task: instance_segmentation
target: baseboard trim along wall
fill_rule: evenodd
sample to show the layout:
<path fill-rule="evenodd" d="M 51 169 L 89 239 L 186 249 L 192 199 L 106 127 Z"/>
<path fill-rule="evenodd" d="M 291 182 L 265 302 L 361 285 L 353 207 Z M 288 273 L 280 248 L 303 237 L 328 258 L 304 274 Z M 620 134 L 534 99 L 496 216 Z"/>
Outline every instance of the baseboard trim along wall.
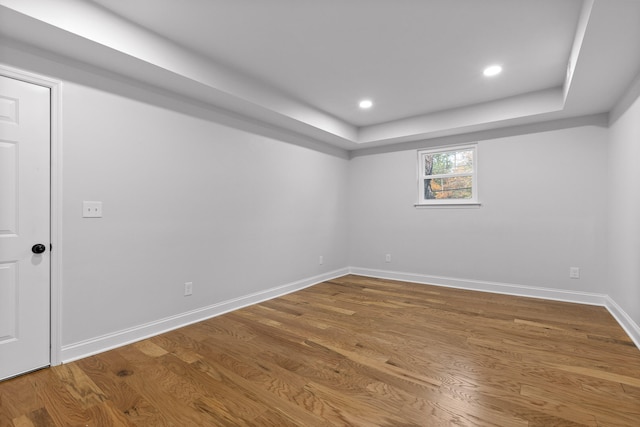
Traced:
<path fill-rule="evenodd" d="M 63 363 L 67 363 L 141 340 L 226 313 L 303 289 L 310 286 L 348 274 L 348 268 L 344 268 L 262 291 L 218 303 L 137 326 L 80 342 L 62 346 L 60 359 Z"/>
<path fill-rule="evenodd" d="M 617 303 L 606 294 L 579 292 L 495 282 L 481 281 L 365 268 L 347 267 L 230 300 L 225 301 L 134 327 L 62 347 L 60 361 L 66 363 L 106 351 L 201 321 L 251 305 L 306 288 L 322 282 L 349 274 L 378 278 L 486 292 L 602 306 L 606 308 L 634 342 L 640 350 L 640 328 Z"/>
<path fill-rule="evenodd" d="M 607 295 L 605 303 L 605 306 L 614 318 L 621 326 L 633 341 L 638 349 L 640 349 L 640 326 L 634 322 L 632 318 L 611 298 Z"/>
<path fill-rule="evenodd" d="M 349 273 L 363 276 L 424 284 L 470 290 L 552 300 L 592 305 L 602 306 L 606 308 L 634 342 L 637 348 L 640 349 L 640 327 L 631 318 L 615 301 L 605 294 L 570 291 L 547 288 L 542 288 L 505 283 L 481 281 L 402 272 L 353 267 L 349 267 Z"/>

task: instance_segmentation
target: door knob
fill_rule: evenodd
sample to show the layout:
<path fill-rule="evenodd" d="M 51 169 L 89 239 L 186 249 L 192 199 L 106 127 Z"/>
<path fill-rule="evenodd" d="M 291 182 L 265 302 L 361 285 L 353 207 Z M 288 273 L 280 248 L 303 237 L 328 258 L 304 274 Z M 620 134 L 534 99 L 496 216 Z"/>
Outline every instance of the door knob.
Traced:
<path fill-rule="evenodd" d="M 32 252 L 35 254 L 40 254 L 46 251 L 46 246 L 42 244 L 36 244 L 32 246 Z"/>

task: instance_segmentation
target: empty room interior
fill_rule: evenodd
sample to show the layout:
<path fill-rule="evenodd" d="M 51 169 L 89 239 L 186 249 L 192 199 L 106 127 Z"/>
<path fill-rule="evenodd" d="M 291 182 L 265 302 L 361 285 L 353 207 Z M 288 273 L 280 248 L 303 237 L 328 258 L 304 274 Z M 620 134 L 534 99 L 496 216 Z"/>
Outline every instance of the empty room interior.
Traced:
<path fill-rule="evenodd" d="M 633 0 L 327 0 L 211 1 L 0 0 L 0 426 L 528 426 L 640 426 L 640 2 Z"/>

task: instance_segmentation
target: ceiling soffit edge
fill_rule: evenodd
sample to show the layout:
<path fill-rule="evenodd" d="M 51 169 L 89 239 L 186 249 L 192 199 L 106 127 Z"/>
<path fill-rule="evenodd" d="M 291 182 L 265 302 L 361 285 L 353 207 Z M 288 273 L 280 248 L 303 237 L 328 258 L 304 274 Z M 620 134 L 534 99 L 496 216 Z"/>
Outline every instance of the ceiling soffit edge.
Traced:
<path fill-rule="evenodd" d="M 128 76 L 182 93 L 215 106 L 303 134 L 315 139 L 349 150 L 367 146 L 403 142 L 508 125 L 510 121 L 562 110 L 570 89 L 572 79 L 594 0 L 585 0 L 583 6 L 567 68 L 567 74 L 563 87 L 541 91 L 455 109 L 358 128 L 308 105 L 302 103 L 245 76 L 240 75 L 137 26 L 92 4 L 75 0 L 56 1 L 56 7 L 38 8 L 32 3 L 15 0 L 0 0 L 0 13 L 6 16 L 1 32 L 18 40 L 37 45 L 45 43 L 45 47 L 66 56 L 103 67 Z M 66 16 L 75 14 L 92 18 L 87 20 L 68 20 Z M 76 40 L 73 49 L 64 49 L 70 37 Z M 43 42 L 42 31 L 49 36 Z M 13 21 L 15 25 L 4 25 Z M 66 42 L 55 42 L 62 39 Z"/>

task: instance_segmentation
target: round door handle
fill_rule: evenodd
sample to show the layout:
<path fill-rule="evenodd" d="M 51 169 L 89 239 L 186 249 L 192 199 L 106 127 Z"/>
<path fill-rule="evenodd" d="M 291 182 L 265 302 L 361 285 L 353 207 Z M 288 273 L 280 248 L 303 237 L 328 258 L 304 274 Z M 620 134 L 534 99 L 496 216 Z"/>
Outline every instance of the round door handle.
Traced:
<path fill-rule="evenodd" d="M 36 244 L 32 246 L 32 252 L 35 254 L 40 254 L 46 251 L 46 246 L 42 244 Z"/>

